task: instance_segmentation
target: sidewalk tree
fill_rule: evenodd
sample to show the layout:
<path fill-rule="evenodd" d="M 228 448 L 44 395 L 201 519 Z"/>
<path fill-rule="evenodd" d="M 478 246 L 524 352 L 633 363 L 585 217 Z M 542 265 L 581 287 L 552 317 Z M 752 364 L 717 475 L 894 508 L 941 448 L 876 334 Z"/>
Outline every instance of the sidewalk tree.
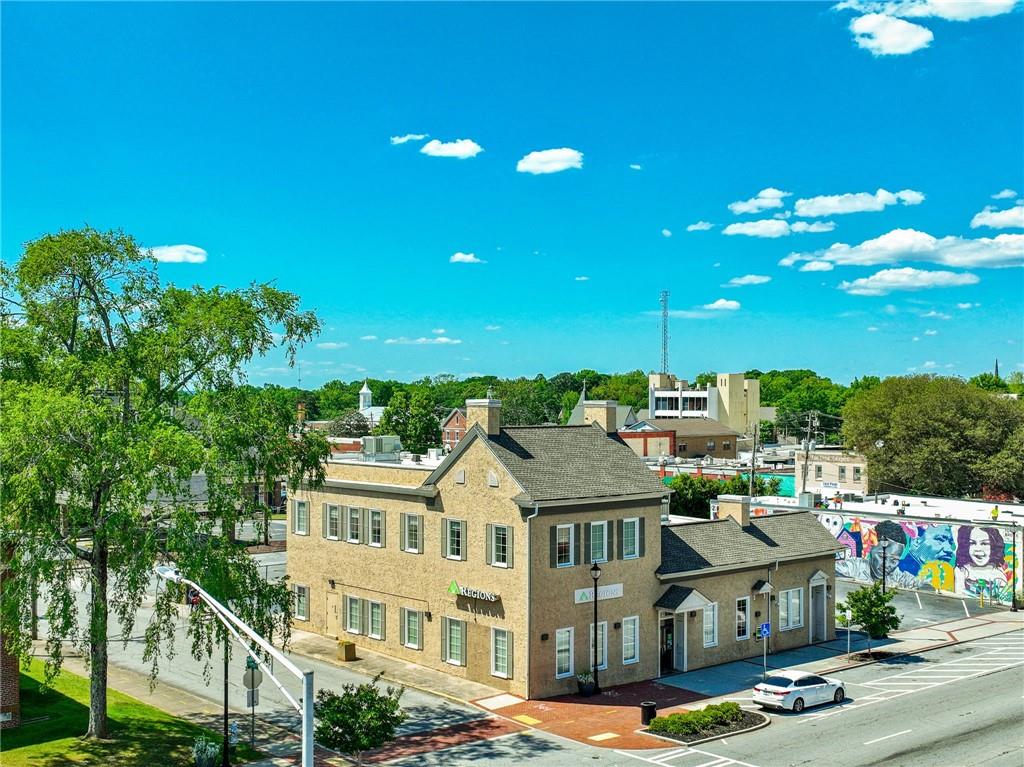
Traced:
<path fill-rule="evenodd" d="M 324 689 L 318 691 L 315 704 L 315 741 L 352 758 L 360 765 L 364 764 L 363 757 L 366 752 L 379 748 L 394 740 L 397 727 L 408 717 L 399 704 L 405 689 L 388 686 L 383 692 L 378 685 L 380 674 L 370 682 L 359 684 L 345 684 L 340 694 Z"/>
<path fill-rule="evenodd" d="M 850 625 L 858 625 L 868 634 L 868 652 L 871 653 L 871 640 L 883 639 L 900 626 L 900 620 L 895 607 L 891 604 L 896 592 L 892 590 L 883 592 L 880 584 L 876 583 L 869 586 L 865 586 L 849 593 L 845 602 L 836 605 L 837 612 L 842 616 L 845 625 L 845 613 L 848 609 L 851 613 Z"/>
<path fill-rule="evenodd" d="M 364 415 L 357 410 L 353 410 L 331 421 L 328 430 L 330 436 L 335 437 L 358 438 L 370 434 L 370 426 L 368 421 Z"/>
<path fill-rule="evenodd" d="M 0 419 L 0 550 L 10 551 L 0 615 L 0 627 L 11 650 L 26 658 L 30 653 L 31 584 L 38 583 L 47 595 L 47 674 L 53 680 L 63 660 L 62 642 L 73 642 L 88 657 L 90 672 L 88 737 L 107 737 L 107 647 L 111 611 L 120 625 L 122 642 L 133 636 L 136 611 L 151 582 L 153 564 L 164 558 L 175 560 L 184 576 L 199 580 L 263 635 L 287 634 L 292 603 L 286 585 L 265 583 L 249 556 L 224 540 L 242 512 L 230 462 L 238 455 L 225 452 L 209 422 L 191 415 L 182 405 L 192 391 L 230 391 L 243 378 L 245 364 L 275 347 L 275 336 L 292 364 L 298 347 L 320 330 L 316 316 L 298 309 L 298 297 L 263 283 L 236 290 L 179 287 L 159 282 L 156 260 L 125 234 L 84 228 L 45 236 L 26 244 L 18 263 L 2 267 Z M 145 630 L 145 654 L 155 678 L 163 642 L 175 629 L 175 589 L 160 590 L 152 620 Z M 208 658 L 216 638 L 214 628 L 195 610 L 188 624 L 195 658 Z M 192 478 L 205 469 L 212 491 L 205 500 L 192 496 Z M 78 606 L 81 577 L 87 586 L 88 606 L 81 616 Z"/>

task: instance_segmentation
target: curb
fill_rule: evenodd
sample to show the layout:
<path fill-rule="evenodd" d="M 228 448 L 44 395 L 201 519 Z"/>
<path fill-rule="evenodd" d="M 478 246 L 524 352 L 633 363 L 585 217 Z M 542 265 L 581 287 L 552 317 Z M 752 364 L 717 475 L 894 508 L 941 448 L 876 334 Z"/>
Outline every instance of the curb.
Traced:
<path fill-rule="evenodd" d="M 717 740 L 727 737 L 731 738 L 737 736 L 765 728 L 771 723 L 771 717 L 759 711 L 750 711 L 749 713 L 755 714 L 763 718 L 763 721 L 750 727 L 740 730 L 691 741 L 685 741 L 665 735 L 654 733 L 646 729 L 640 729 L 633 731 L 636 733 L 647 735 L 679 745 L 690 747 Z"/>

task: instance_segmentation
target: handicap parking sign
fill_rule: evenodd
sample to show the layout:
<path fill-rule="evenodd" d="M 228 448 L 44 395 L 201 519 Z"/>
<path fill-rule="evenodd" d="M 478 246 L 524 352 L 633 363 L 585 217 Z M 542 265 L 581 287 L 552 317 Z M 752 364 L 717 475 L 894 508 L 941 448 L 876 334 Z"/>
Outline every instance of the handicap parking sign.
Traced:
<path fill-rule="evenodd" d="M 770 623 L 763 623 L 759 625 L 758 634 L 758 638 L 765 638 L 770 636 Z"/>

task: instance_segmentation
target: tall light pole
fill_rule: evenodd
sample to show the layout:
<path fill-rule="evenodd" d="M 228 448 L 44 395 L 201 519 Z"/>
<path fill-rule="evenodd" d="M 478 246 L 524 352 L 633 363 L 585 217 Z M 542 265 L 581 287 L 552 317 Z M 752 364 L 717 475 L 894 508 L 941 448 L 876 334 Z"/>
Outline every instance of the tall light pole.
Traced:
<path fill-rule="evenodd" d="M 602 572 L 598 564 L 594 563 L 590 569 L 590 573 L 594 583 L 593 602 L 593 670 L 595 689 L 595 694 L 600 694 L 598 659 L 598 644 L 599 640 L 598 623 L 598 581 Z"/>
<path fill-rule="evenodd" d="M 1018 612 L 1017 595 L 1017 583 L 1018 577 L 1017 568 L 1018 564 L 1017 523 L 1014 519 L 1012 523 L 1012 559 L 1011 582 L 1011 606 L 1010 610 L 1013 612 Z"/>

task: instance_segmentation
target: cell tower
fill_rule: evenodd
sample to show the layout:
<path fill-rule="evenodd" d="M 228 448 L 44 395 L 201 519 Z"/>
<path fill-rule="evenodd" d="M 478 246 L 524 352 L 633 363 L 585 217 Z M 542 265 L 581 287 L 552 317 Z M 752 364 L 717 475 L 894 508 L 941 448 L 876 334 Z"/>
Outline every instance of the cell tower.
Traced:
<path fill-rule="evenodd" d="M 668 326 L 669 312 L 669 296 L 670 294 L 668 290 L 662 290 L 660 294 L 660 300 L 662 317 L 661 350 L 661 373 L 668 373 L 668 356 L 669 334 Z"/>

